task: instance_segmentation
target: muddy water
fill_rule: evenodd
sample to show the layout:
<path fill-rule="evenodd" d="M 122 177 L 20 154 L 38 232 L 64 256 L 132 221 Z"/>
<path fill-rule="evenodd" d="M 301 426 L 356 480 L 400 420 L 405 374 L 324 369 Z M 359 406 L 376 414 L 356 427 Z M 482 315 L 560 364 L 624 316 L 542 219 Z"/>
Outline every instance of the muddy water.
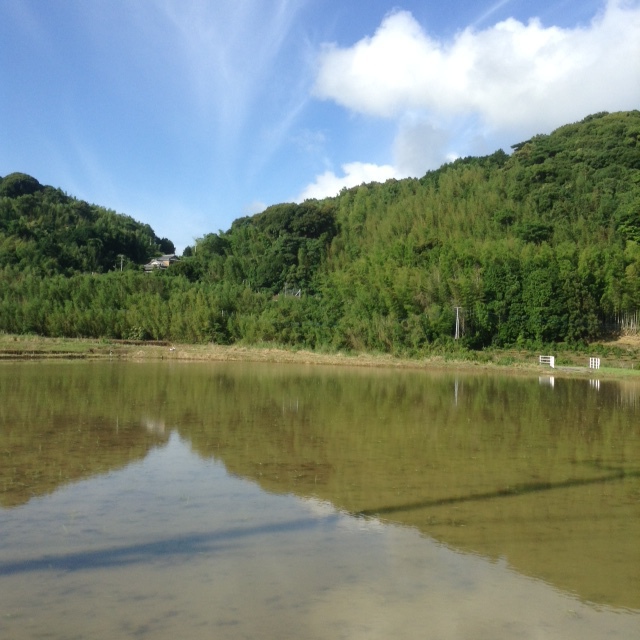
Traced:
<path fill-rule="evenodd" d="M 0 638 L 418 638 L 639 638 L 640 634 L 640 388 L 627 383 L 502 376 L 242 364 L 25 363 L 0 365 Z"/>

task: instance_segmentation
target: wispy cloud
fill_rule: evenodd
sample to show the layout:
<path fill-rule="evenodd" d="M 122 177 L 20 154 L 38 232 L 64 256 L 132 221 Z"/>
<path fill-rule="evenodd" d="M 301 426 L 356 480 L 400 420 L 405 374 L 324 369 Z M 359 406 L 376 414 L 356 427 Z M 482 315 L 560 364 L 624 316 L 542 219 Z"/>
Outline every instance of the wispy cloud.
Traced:
<path fill-rule="evenodd" d="M 474 22 L 472 26 L 475 28 L 482 24 L 498 11 L 508 4 L 510 4 L 512 0 L 498 0 L 478 17 Z"/>
<path fill-rule="evenodd" d="M 322 152 L 326 141 L 326 134 L 322 131 L 313 131 L 308 129 L 304 129 L 292 138 L 293 144 L 306 153 L 315 154 Z"/>
<path fill-rule="evenodd" d="M 279 112 L 277 119 L 264 125 L 259 133 L 260 143 L 256 148 L 250 159 L 247 169 L 249 174 L 255 174 L 266 165 L 279 147 L 290 137 L 290 133 L 309 101 L 308 92 L 294 91 L 294 103 L 285 105 Z"/>
<path fill-rule="evenodd" d="M 243 215 L 252 215 L 260 213 L 266 209 L 268 205 L 266 203 L 256 200 L 251 202 L 245 206 L 243 211 Z"/>
<path fill-rule="evenodd" d="M 255 107 L 256 100 L 271 78 L 275 60 L 279 55 L 298 14 L 306 3 L 289 0 L 246 0 L 242 2 L 235 0 L 217 0 L 213 3 L 206 0 L 190 0 L 178 2 L 165 0 L 164 11 L 175 30 L 176 54 L 183 57 L 190 84 L 204 116 L 213 115 L 218 123 L 218 133 L 228 138 L 234 138 L 246 123 L 251 109 Z"/>
<path fill-rule="evenodd" d="M 42 22 L 36 11 L 26 3 L 22 2 L 7 2 L 3 7 L 3 11 L 7 12 L 9 16 L 9 20 L 15 24 L 23 36 L 29 39 L 33 43 L 37 44 L 40 48 L 45 48 L 48 54 L 52 54 L 53 50 L 48 32 L 43 26 Z"/>

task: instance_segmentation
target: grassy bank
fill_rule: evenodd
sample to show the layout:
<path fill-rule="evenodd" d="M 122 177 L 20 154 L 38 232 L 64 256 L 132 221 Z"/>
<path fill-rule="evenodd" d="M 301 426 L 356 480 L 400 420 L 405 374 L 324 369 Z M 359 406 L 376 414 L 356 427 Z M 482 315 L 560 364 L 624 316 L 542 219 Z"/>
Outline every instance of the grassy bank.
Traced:
<path fill-rule="evenodd" d="M 402 368 L 423 368 L 448 367 L 486 369 L 501 368 L 550 374 L 607 377 L 640 377 L 640 340 L 627 338 L 594 344 L 583 350 L 545 350 L 546 354 L 556 355 L 556 370 L 538 364 L 539 351 L 508 349 L 492 349 L 475 352 L 462 350 L 416 359 L 395 357 L 387 354 L 323 353 L 283 348 L 272 345 L 250 346 L 227 346 L 211 344 L 175 344 L 155 342 L 57 338 L 44 338 L 39 336 L 0 334 L 0 360 L 51 359 L 96 359 L 265 362 Z M 588 369 L 589 356 L 601 357 L 601 367 L 597 373 Z"/>

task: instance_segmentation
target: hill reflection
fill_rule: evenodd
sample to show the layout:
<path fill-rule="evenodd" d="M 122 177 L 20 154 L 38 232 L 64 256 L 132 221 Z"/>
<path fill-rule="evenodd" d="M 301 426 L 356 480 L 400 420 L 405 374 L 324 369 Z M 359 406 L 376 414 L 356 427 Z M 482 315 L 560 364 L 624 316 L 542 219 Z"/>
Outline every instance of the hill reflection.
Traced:
<path fill-rule="evenodd" d="M 6 507 L 54 490 L 60 484 L 125 466 L 165 440 L 176 429 L 198 455 L 223 462 L 228 472 L 254 481 L 267 491 L 317 497 L 359 517 L 377 517 L 413 527 L 451 547 L 503 561 L 524 574 L 541 578 L 566 591 L 597 603 L 640 610 L 640 546 L 640 410 L 637 387 L 604 381 L 598 389 L 581 380 L 556 379 L 553 386 L 539 384 L 536 378 L 376 370 L 357 370 L 245 364 L 211 364 L 41 363 L 8 366 L 0 369 L 4 401 L 0 410 L 1 504 Z"/>
<path fill-rule="evenodd" d="M 123 392 L 123 380 L 111 367 L 88 367 L 69 365 L 50 366 L 46 363 L 32 363 L 25 365 L 5 365 L 0 368 L 1 401 L 0 406 L 0 506 L 13 507 L 26 503 L 32 498 L 53 492 L 62 485 L 119 469 L 145 457 L 150 449 L 166 441 L 168 436 L 164 431 L 164 423 L 137 411 L 131 397 Z"/>

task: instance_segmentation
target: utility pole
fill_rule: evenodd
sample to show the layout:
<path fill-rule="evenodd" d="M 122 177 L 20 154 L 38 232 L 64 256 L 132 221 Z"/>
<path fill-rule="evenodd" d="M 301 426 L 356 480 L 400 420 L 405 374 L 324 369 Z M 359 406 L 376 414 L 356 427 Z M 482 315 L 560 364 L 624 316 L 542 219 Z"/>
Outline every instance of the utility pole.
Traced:
<path fill-rule="evenodd" d="M 456 313 L 456 317 L 455 334 L 454 339 L 457 340 L 461 337 L 461 333 L 460 328 L 461 330 L 460 319 L 460 311 L 464 308 L 456 306 L 455 309 Z"/>

